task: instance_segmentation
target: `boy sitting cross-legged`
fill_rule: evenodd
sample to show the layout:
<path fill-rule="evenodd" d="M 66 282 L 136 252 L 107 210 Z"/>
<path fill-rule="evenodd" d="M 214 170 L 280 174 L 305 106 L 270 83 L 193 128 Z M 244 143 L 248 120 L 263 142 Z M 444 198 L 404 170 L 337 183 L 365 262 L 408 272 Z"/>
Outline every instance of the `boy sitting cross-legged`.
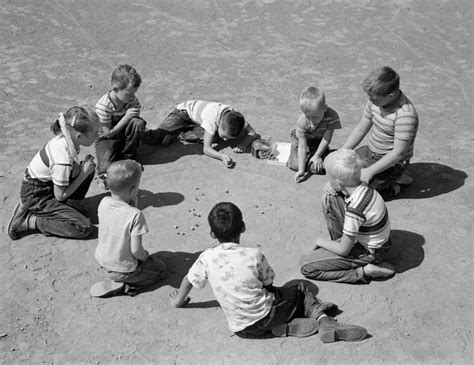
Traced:
<path fill-rule="evenodd" d="M 99 297 L 124 292 L 129 295 L 135 295 L 139 289 L 152 285 L 163 278 L 165 274 L 165 265 L 161 260 L 151 257 L 142 244 L 142 236 L 149 231 L 142 211 L 137 208 L 137 196 L 143 167 L 138 162 L 131 160 L 115 161 L 108 167 L 106 180 L 112 196 L 103 198 L 98 207 L 99 229 L 98 243 L 95 253 L 95 257 L 98 262 L 106 271 L 110 281 L 97 283 L 91 289 L 91 295 Z"/>
<path fill-rule="evenodd" d="M 270 333 L 276 336 L 292 336 L 303 337 L 311 335 L 319 331 L 321 340 L 325 342 L 333 342 L 337 340 L 359 341 L 367 337 L 367 330 L 358 326 L 341 324 L 325 314 L 327 310 L 337 308 L 334 304 L 321 302 L 302 284 L 290 287 L 273 287 L 274 272 L 259 248 L 241 247 L 240 242 L 241 234 L 246 230 L 240 209 L 232 203 L 222 202 L 214 206 L 208 217 L 211 230 L 211 236 L 219 241 L 219 245 L 204 251 L 190 269 L 187 275 L 183 278 L 180 288 L 170 293 L 170 301 L 176 307 L 182 307 L 190 300 L 187 296 L 193 287 L 202 288 L 209 282 L 217 299 L 228 321 L 229 329 L 241 337 L 259 337 Z"/>
<path fill-rule="evenodd" d="M 311 279 L 353 283 L 359 282 L 367 283 L 373 278 L 387 277 L 394 274 L 394 269 L 388 262 L 383 262 L 384 256 L 389 250 L 391 246 L 390 235 L 390 222 L 387 209 L 384 201 L 378 192 L 361 180 L 361 163 L 355 151 L 346 149 L 340 149 L 328 155 L 325 161 L 325 168 L 329 179 L 323 199 L 323 212 L 331 238 L 330 240 L 320 237 L 316 241 L 316 247 L 311 253 L 302 257 L 300 261 L 302 274 Z"/>

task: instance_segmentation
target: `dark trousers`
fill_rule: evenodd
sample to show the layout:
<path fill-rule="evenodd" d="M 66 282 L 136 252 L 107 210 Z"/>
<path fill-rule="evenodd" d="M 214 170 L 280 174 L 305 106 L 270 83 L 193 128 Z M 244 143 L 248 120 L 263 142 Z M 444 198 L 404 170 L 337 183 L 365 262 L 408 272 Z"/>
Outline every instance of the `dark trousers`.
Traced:
<path fill-rule="evenodd" d="M 314 165 L 310 161 L 316 152 L 322 139 L 307 139 L 308 148 L 306 154 L 305 171 L 313 174 L 317 173 L 315 169 Z M 296 135 L 296 131 L 293 129 L 290 135 L 291 140 L 291 144 L 290 155 L 287 164 L 289 168 L 295 171 L 298 171 L 298 138 Z M 321 157 L 322 157 L 323 161 L 327 155 L 333 151 L 328 147 Z M 322 170 L 324 171 L 318 173 L 319 174 L 324 175 L 326 170 Z"/>
<path fill-rule="evenodd" d="M 164 278 L 166 268 L 164 262 L 156 258 L 149 256 L 147 260 L 143 261 L 139 261 L 138 265 L 134 272 L 127 273 L 123 273 L 111 271 L 106 271 L 110 279 L 116 282 L 124 283 L 136 287 L 145 287 L 151 285 Z"/>
<path fill-rule="evenodd" d="M 318 317 L 322 313 L 318 311 L 315 314 L 315 308 L 320 307 L 321 303 L 316 296 L 311 293 L 306 287 L 303 282 L 297 285 L 288 287 L 270 287 L 268 290 L 274 293 L 275 298 L 270 311 L 265 317 L 244 329 L 236 333 L 238 335 L 242 337 L 256 337 L 264 335 L 270 331 L 275 327 L 282 324 L 290 322 L 294 318 L 303 318 L 301 317 L 312 318 Z M 331 305 L 335 307 L 332 303 L 327 303 Z"/>
<path fill-rule="evenodd" d="M 89 218 L 88 218 L 65 202 L 58 201 L 54 196 L 54 186 L 52 182 L 44 182 L 30 177 L 26 170 L 25 175 L 21 188 L 21 201 L 36 218 L 36 224 L 41 233 L 47 236 L 51 235 L 69 238 L 85 238 L 92 232 L 93 226 Z M 94 173 L 91 173 L 68 199 L 77 200 L 83 200 L 94 177 Z"/>
<path fill-rule="evenodd" d="M 134 118 L 129 122 L 127 126 L 116 135 L 110 138 L 103 136 L 99 137 L 95 142 L 95 148 L 97 160 L 97 173 L 100 174 L 105 173 L 111 162 L 126 159 L 136 159 L 136 156 L 140 141 L 141 135 L 145 128 L 146 122 L 140 118 Z"/>

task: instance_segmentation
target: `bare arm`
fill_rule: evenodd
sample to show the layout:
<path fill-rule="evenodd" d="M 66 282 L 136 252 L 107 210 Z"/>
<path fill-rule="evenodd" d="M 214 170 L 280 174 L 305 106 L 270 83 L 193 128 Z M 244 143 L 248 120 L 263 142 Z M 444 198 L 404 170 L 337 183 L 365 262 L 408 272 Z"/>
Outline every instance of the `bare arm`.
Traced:
<path fill-rule="evenodd" d="M 399 161 L 400 161 L 409 145 L 408 141 L 403 141 L 395 139 L 393 149 L 379 160 L 372 165 L 366 168 L 362 169 L 361 176 L 361 180 L 368 182 L 377 174 L 388 169 Z"/>
<path fill-rule="evenodd" d="M 187 278 L 187 276 L 185 276 L 182 281 L 179 289 L 177 290 L 172 291 L 169 295 L 169 299 L 171 303 L 174 307 L 181 307 L 188 303 L 190 299 L 189 300 L 188 295 L 193 287 Z"/>
<path fill-rule="evenodd" d="M 250 143 L 254 140 L 260 137 L 249 123 L 248 122 L 243 131 L 246 134 L 244 138 L 241 143 L 232 150 L 237 153 L 244 153 Z"/>
<path fill-rule="evenodd" d="M 356 240 L 356 236 L 349 236 L 344 233 L 340 240 L 341 241 L 334 241 L 320 237 L 318 237 L 316 243 L 316 247 L 321 247 L 338 255 L 344 257 L 348 255 L 354 245 Z"/>
<path fill-rule="evenodd" d="M 131 236 L 131 253 L 132 253 L 134 257 L 141 261 L 145 261 L 149 258 L 149 253 L 143 248 L 142 241 L 142 235 L 135 235 Z"/>
<path fill-rule="evenodd" d="M 96 165 L 91 158 L 86 158 L 83 162 L 81 166 L 81 170 L 77 176 L 72 180 L 68 186 L 62 186 L 54 185 L 54 195 L 57 200 L 61 202 L 67 200 L 79 187 L 88 176 L 92 173 L 94 173 Z"/>
<path fill-rule="evenodd" d="M 131 120 L 139 116 L 140 114 L 140 109 L 138 108 L 130 108 L 129 110 L 128 108 L 126 113 L 116 125 L 112 128 L 111 127 L 111 123 L 102 123 L 102 129 L 104 133 L 105 136 L 110 138 L 116 135 L 122 131 L 129 123 Z"/>
<path fill-rule="evenodd" d="M 232 167 L 233 161 L 231 157 L 225 154 L 219 152 L 215 150 L 212 146 L 212 144 L 214 136 L 209 133 L 207 131 L 204 133 L 203 148 L 203 152 L 208 156 L 222 161 L 226 167 Z"/>
<path fill-rule="evenodd" d="M 354 148 L 359 144 L 369 131 L 373 124 L 371 120 L 367 118 L 363 117 L 360 121 L 352 131 L 344 144 L 342 148 L 348 149 L 352 149 Z"/>
<path fill-rule="evenodd" d="M 298 137 L 298 148 L 297 152 L 298 164 L 298 169 L 294 176 L 295 182 L 300 182 L 304 180 L 306 163 L 307 149 L 307 138 L 306 136 L 304 137 Z"/>
<path fill-rule="evenodd" d="M 326 130 L 320 143 L 314 155 L 311 159 L 311 161 L 314 165 L 317 173 L 321 173 L 324 169 L 324 166 L 322 157 L 321 157 L 327 149 L 332 139 L 333 134 L 333 130 L 332 129 L 330 130 Z"/>

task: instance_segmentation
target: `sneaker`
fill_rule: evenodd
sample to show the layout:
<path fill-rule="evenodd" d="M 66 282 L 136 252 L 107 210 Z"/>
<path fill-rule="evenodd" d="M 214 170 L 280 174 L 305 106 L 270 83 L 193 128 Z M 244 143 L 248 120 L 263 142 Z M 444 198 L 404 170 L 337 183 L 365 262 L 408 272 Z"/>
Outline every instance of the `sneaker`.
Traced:
<path fill-rule="evenodd" d="M 364 275 L 370 278 L 379 278 L 388 277 L 394 274 L 395 274 L 395 270 L 393 266 L 387 262 L 383 262 L 377 265 L 373 264 L 369 264 L 363 267 L 363 269 Z"/>
<path fill-rule="evenodd" d="M 27 225 L 27 221 L 29 213 L 27 207 L 19 201 L 16 205 L 13 211 L 12 217 L 11 217 L 7 227 L 8 235 L 12 240 L 16 240 L 20 238 L 20 233 L 28 231 Z"/>
<path fill-rule="evenodd" d="M 360 326 L 339 323 L 334 319 L 330 317 L 324 317 L 319 320 L 319 328 L 320 338 L 322 342 L 327 343 L 338 341 L 338 340 L 351 342 L 360 341 L 367 337 L 367 330 Z"/>
<path fill-rule="evenodd" d="M 278 325 L 271 330 L 273 335 L 277 337 L 291 336 L 296 337 L 306 337 L 314 334 L 318 332 L 319 323 L 316 319 L 312 318 L 295 318 L 288 323 Z"/>
<path fill-rule="evenodd" d="M 414 178 L 404 173 L 400 176 L 400 177 L 396 179 L 396 183 L 400 185 L 410 185 L 414 182 Z"/>

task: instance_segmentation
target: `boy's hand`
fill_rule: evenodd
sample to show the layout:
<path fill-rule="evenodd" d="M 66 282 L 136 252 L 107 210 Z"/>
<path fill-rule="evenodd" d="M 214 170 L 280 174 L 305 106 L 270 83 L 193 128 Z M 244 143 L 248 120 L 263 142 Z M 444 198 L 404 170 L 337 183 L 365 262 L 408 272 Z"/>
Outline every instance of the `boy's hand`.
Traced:
<path fill-rule="evenodd" d="M 361 171 L 361 181 L 365 181 L 365 182 L 369 183 L 372 178 L 373 178 L 373 174 L 371 173 L 369 169 L 365 168 L 364 167 Z"/>
<path fill-rule="evenodd" d="M 93 160 L 93 158 L 87 157 L 87 155 L 82 164 L 82 170 L 84 174 L 84 175 L 88 176 L 95 171 L 96 165 Z"/>
<path fill-rule="evenodd" d="M 329 182 L 327 182 L 324 187 L 324 192 L 329 195 L 335 196 L 337 195 L 337 191 L 333 188 Z"/>
<path fill-rule="evenodd" d="M 180 292 L 176 289 L 169 293 L 169 299 L 172 305 L 177 308 L 182 307 L 188 303 L 189 303 L 191 299 L 188 297 L 186 297 L 184 301 L 181 304 L 178 297 L 179 293 Z"/>
<path fill-rule="evenodd" d="M 324 169 L 323 160 L 321 157 L 317 156 L 313 156 L 310 161 L 314 166 L 315 172 L 317 173 L 321 173 L 323 170 Z"/>
<path fill-rule="evenodd" d="M 126 115 L 127 119 L 132 120 L 134 118 L 139 117 L 140 113 L 140 109 L 138 108 L 129 108 L 128 110 L 127 108 Z"/>
<path fill-rule="evenodd" d="M 305 175 L 305 171 L 297 171 L 294 177 L 294 179 L 296 183 L 300 183 L 300 182 L 304 181 Z"/>
<path fill-rule="evenodd" d="M 236 165 L 235 164 L 231 157 L 227 155 L 223 154 L 222 157 L 222 161 L 227 168 L 232 168 Z"/>
<path fill-rule="evenodd" d="M 246 145 L 240 144 L 232 149 L 236 153 L 244 153 L 247 147 Z"/>

